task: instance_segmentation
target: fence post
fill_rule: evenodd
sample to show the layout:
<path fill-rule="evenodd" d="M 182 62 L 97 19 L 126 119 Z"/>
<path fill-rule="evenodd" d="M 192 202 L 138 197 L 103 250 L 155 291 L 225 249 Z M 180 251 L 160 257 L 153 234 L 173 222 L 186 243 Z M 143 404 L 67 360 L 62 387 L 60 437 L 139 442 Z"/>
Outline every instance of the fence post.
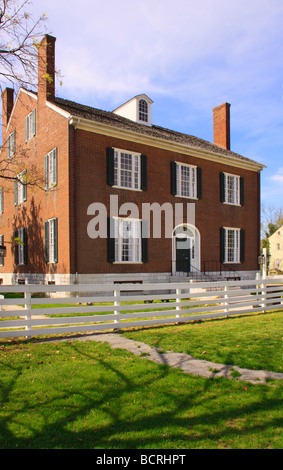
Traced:
<path fill-rule="evenodd" d="M 31 319 L 31 294 L 30 292 L 26 292 L 24 293 L 25 303 L 25 311 L 26 315 L 25 316 L 25 320 L 30 321 Z M 25 327 L 26 333 L 27 331 L 26 337 L 27 339 L 31 338 L 32 334 L 31 333 L 31 325 L 26 325 Z"/>
<path fill-rule="evenodd" d="M 262 291 L 261 294 L 262 299 L 263 303 L 262 302 L 263 313 L 266 313 L 266 299 L 267 301 L 266 294 L 267 293 L 266 290 L 266 286 L 267 288 L 266 283 L 262 283 L 261 286 Z"/>
<path fill-rule="evenodd" d="M 181 294 L 181 289 L 178 289 L 177 287 L 176 292 L 176 303 L 179 304 L 181 303 L 181 297 L 177 297 Z M 179 305 L 176 306 L 176 311 L 180 311 L 181 310 L 181 306 Z M 180 318 L 180 314 L 176 314 L 176 318 Z"/>
<path fill-rule="evenodd" d="M 224 292 L 226 292 L 225 296 L 224 294 L 224 299 L 229 299 L 229 294 L 227 294 L 228 288 L 226 284 L 224 287 Z M 226 301 L 225 300 L 224 305 L 228 307 L 224 309 L 224 312 L 227 313 L 229 312 L 229 301 L 230 300 Z"/>
<path fill-rule="evenodd" d="M 114 322 L 117 326 L 118 324 L 118 328 L 114 328 L 115 331 L 117 331 L 119 330 L 120 316 L 120 309 L 116 310 L 114 308 L 114 315 L 118 317 L 114 320 Z M 118 290 L 114 290 L 114 298 L 116 298 L 120 296 L 120 291 Z M 114 307 L 120 307 L 120 300 L 114 300 Z"/>

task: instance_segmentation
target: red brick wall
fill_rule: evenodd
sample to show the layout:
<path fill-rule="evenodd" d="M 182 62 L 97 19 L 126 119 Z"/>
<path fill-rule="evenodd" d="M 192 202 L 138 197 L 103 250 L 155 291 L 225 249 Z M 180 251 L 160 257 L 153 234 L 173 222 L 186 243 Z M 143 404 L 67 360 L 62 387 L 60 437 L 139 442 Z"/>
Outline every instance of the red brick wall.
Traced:
<path fill-rule="evenodd" d="M 192 202 L 196 202 L 196 226 L 199 230 L 201 235 L 201 260 L 219 260 L 220 254 L 220 226 L 246 229 L 246 238 L 245 263 L 233 265 L 232 268 L 238 270 L 258 270 L 257 260 L 259 244 L 259 175 L 254 172 L 191 157 L 172 152 L 79 130 L 70 132 L 76 142 L 76 156 L 77 162 L 76 181 L 76 223 L 72 228 L 76 233 L 73 238 L 71 259 L 75 260 L 75 238 L 77 242 L 77 262 L 71 264 L 73 272 L 77 272 L 81 274 L 94 273 L 171 272 L 172 250 L 172 239 L 150 239 L 148 243 L 148 262 L 141 265 L 133 265 L 111 264 L 107 262 L 107 244 L 105 239 L 90 239 L 87 234 L 87 226 L 93 216 L 87 216 L 87 207 L 94 202 L 100 202 L 106 205 L 109 212 L 109 205 L 110 195 L 119 195 L 119 206 L 125 202 L 132 202 L 138 205 L 141 214 L 142 203 L 146 202 L 151 203 L 157 202 L 161 205 L 167 202 L 172 204 Z M 106 183 L 106 147 L 114 147 L 146 154 L 148 170 L 148 191 L 134 191 L 110 187 Z M 171 195 L 170 176 L 170 164 L 172 160 L 196 165 L 202 167 L 202 180 L 203 196 L 201 200 L 195 201 Z M 245 205 L 240 207 L 220 203 L 219 174 L 222 171 L 245 177 Z"/>
<path fill-rule="evenodd" d="M 5 188 L 4 199 L 4 214 L 0 216 L 1 229 L 0 234 L 3 234 L 7 250 L 7 255 L 4 262 L 5 266 L 0 268 L 0 272 L 33 273 L 33 272 L 44 273 L 53 272 L 68 273 L 70 269 L 69 242 L 69 176 L 68 153 L 68 123 L 66 119 L 44 105 L 45 103 L 39 102 L 24 92 L 20 92 L 11 120 L 8 130 L 8 135 L 16 128 L 16 149 L 17 155 L 23 154 L 22 163 L 18 168 L 19 172 L 26 166 L 28 173 L 33 164 L 44 178 L 44 156 L 56 146 L 58 150 L 58 187 L 48 192 L 43 189 L 27 187 L 27 201 L 14 207 L 14 182 L 0 181 Z M 59 260 L 58 264 L 46 264 L 44 253 L 44 222 L 53 217 L 58 217 L 58 252 Z M 13 236 L 15 228 L 27 227 L 28 245 L 28 264 L 24 266 L 14 266 L 14 247 L 9 242 Z M 25 117 L 35 108 L 36 110 L 36 135 L 27 144 L 25 140 Z M 6 130 L 3 126 L 3 143 L 6 139 Z"/>

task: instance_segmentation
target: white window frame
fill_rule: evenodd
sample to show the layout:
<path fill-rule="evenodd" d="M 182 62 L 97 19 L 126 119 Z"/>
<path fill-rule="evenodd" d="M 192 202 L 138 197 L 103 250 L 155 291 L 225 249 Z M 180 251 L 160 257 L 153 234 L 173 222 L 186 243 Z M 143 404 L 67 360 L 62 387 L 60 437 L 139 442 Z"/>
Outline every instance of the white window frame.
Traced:
<path fill-rule="evenodd" d="M 27 142 L 32 139 L 35 135 L 35 125 L 36 113 L 34 109 L 26 118 L 27 122 L 27 131 L 26 140 Z"/>
<path fill-rule="evenodd" d="M 120 149 L 114 148 L 114 187 L 132 190 L 141 190 L 141 154 Z M 131 162 L 132 169 L 125 168 L 125 162 L 123 163 L 123 159 L 125 160 L 127 157 Z M 124 184 L 127 180 L 128 185 Z"/>
<path fill-rule="evenodd" d="M 0 245 L 3 246 L 4 244 L 4 235 L 0 235 Z M 2 256 L 0 256 L 0 266 L 4 266 L 4 257 Z"/>
<path fill-rule="evenodd" d="M 26 201 L 25 200 L 26 193 L 25 195 L 26 188 L 24 183 L 23 185 L 23 177 L 26 172 L 26 169 L 19 174 L 17 176 L 18 179 L 17 184 L 17 203 L 18 205 Z"/>
<path fill-rule="evenodd" d="M 191 199 L 197 199 L 197 166 L 187 164 L 178 162 L 176 162 L 176 182 L 177 196 L 183 197 Z M 184 172 L 188 174 L 183 175 Z"/>
<path fill-rule="evenodd" d="M 240 204 L 240 176 L 228 173 L 224 173 L 224 179 L 225 203 L 230 205 L 234 205 L 239 206 Z"/>
<path fill-rule="evenodd" d="M 48 248 L 49 258 L 48 262 L 51 263 L 55 263 L 55 252 L 54 233 L 54 222 L 55 218 L 53 218 L 48 220 Z"/>
<path fill-rule="evenodd" d="M 149 106 L 147 101 L 143 98 L 139 100 L 138 107 L 138 121 L 148 123 L 148 110 Z"/>
<path fill-rule="evenodd" d="M 7 156 L 9 160 L 15 153 L 15 130 L 8 136 L 7 141 Z"/>
<path fill-rule="evenodd" d="M 45 189 L 48 190 L 55 187 L 57 184 L 57 148 L 53 148 L 46 156 L 46 160 L 47 160 L 45 164 L 47 165 L 45 179 L 46 177 L 45 185 Z"/>
<path fill-rule="evenodd" d="M 224 227 L 225 231 L 225 259 L 224 263 L 231 264 L 239 264 L 240 262 L 240 230 L 242 230 L 238 228 Z M 233 233 L 233 239 L 229 237 L 230 233 L 232 235 Z"/>
<path fill-rule="evenodd" d="M 24 228 L 20 228 L 19 230 L 18 228 L 18 238 L 20 239 L 22 243 L 21 244 L 17 244 L 16 246 L 18 250 L 18 265 L 23 265 L 25 264 L 24 255 L 24 244 L 23 246 L 24 240 Z"/>
<path fill-rule="evenodd" d="M 133 264 L 142 264 L 142 221 L 139 219 L 122 218 L 114 217 L 114 233 L 115 239 L 114 243 L 115 247 L 115 259 L 114 263 Z M 125 237 L 125 233 L 129 233 L 129 237 Z M 128 226 L 131 229 L 127 229 Z"/>

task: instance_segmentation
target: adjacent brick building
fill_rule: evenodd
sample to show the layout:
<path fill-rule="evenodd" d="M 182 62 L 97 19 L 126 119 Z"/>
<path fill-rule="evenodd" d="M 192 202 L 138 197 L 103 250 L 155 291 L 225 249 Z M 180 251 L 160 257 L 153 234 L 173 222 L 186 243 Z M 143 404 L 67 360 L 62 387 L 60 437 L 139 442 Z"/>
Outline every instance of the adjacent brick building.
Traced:
<path fill-rule="evenodd" d="M 253 277 L 258 269 L 260 222 L 260 175 L 263 165 L 230 150 L 230 105 L 226 103 L 214 109 L 214 144 L 195 137 L 150 124 L 152 100 L 142 93 L 110 113 L 56 97 L 54 88 L 55 38 L 45 35 L 39 47 L 39 76 L 37 93 L 21 88 L 14 101 L 13 90 L 7 88 L 2 94 L 2 153 L 7 161 L 15 154 L 23 154 L 17 170 L 23 184 L 18 181 L 3 182 L 0 217 L 2 242 L 8 250 L 0 268 L 0 275 L 4 283 L 17 282 L 74 282 L 77 277 L 80 282 L 132 281 L 166 281 L 173 275 L 186 275 L 190 272 L 212 272 L 221 265 Z M 161 224 L 161 237 L 153 236 L 153 219 L 143 218 L 144 209 L 154 209 L 153 203 L 158 205 Z M 43 189 L 37 189 L 25 184 L 32 163 L 44 177 Z M 111 197 L 121 210 L 126 202 L 138 209 L 138 214 L 124 219 L 129 213 L 110 214 Z M 19 245 L 8 242 L 16 236 L 24 242 Z M 187 217 L 187 203 L 192 208 L 194 217 Z M 173 223 L 172 228 L 166 218 L 171 211 Z M 182 220 L 176 216 L 177 207 L 182 213 Z M 101 214 L 97 212 L 99 202 L 101 206 Z M 101 237 L 94 236 L 100 229 Z M 110 233 L 113 227 L 114 238 Z"/>

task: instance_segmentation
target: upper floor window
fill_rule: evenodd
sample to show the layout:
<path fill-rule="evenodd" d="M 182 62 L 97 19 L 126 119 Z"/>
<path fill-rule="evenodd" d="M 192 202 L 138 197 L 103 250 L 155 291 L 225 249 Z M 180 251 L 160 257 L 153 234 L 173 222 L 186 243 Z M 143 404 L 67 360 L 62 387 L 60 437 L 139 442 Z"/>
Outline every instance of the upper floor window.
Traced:
<path fill-rule="evenodd" d="M 15 130 L 8 136 L 7 141 L 7 157 L 10 158 L 15 154 Z"/>
<path fill-rule="evenodd" d="M 183 197 L 198 199 L 202 199 L 202 168 L 182 163 L 171 161 L 171 194 Z"/>
<path fill-rule="evenodd" d="M 148 122 L 148 102 L 143 99 L 142 98 L 139 102 L 139 120 L 141 121 Z"/>
<path fill-rule="evenodd" d="M 114 185 L 121 187 L 135 189 L 140 189 L 140 154 L 135 154 L 127 153 L 123 151 L 115 150 L 114 155 Z"/>
<path fill-rule="evenodd" d="M 244 205 L 244 178 L 237 175 L 226 173 L 220 173 L 220 198 L 222 202 L 233 205 Z"/>
<path fill-rule="evenodd" d="M 25 179 L 26 170 L 25 170 L 18 175 L 17 174 L 17 179 L 14 180 L 14 202 L 15 206 L 22 203 L 22 202 L 26 201 L 27 197 L 27 188 L 26 184 Z"/>
<path fill-rule="evenodd" d="M 147 190 L 147 159 L 146 155 L 118 149 L 108 148 L 107 151 L 107 183 L 111 186 L 115 186 L 121 188 L 139 190 Z"/>
<path fill-rule="evenodd" d="M 55 186 L 57 185 L 57 148 L 55 148 L 45 156 L 45 189 L 50 189 Z"/>
<path fill-rule="evenodd" d="M 277 246 L 277 250 L 280 250 L 280 243 L 278 243 Z"/>
<path fill-rule="evenodd" d="M 196 198 L 197 191 L 197 187 L 196 183 L 197 181 L 196 177 L 197 167 L 195 166 L 181 164 L 177 163 L 176 169 L 177 173 L 177 195 L 179 196 L 191 198 Z"/>
<path fill-rule="evenodd" d="M 4 192 L 3 187 L 0 187 L 0 215 L 3 214 L 4 210 Z"/>
<path fill-rule="evenodd" d="M 4 235 L 0 235 L 0 245 L 3 246 L 4 244 Z M 0 256 L 0 266 L 4 266 L 4 257 L 2 256 Z"/>
<path fill-rule="evenodd" d="M 35 136 L 36 130 L 36 110 L 34 109 L 25 119 L 25 139 L 27 143 L 31 138 Z"/>

